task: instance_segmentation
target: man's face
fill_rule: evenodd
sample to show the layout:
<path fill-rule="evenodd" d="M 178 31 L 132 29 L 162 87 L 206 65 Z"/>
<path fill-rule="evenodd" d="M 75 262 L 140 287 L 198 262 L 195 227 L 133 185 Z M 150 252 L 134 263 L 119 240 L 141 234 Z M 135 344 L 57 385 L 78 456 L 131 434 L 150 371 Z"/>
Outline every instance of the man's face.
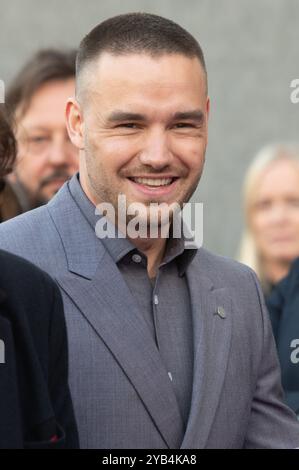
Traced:
<path fill-rule="evenodd" d="M 78 152 L 69 139 L 65 123 L 65 107 L 68 98 L 74 94 L 74 79 L 59 81 L 54 81 L 44 84 L 33 96 L 27 111 L 18 120 L 18 110 L 16 114 L 18 151 L 16 166 L 13 177 L 17 178 L 27 191 L 32 207 L 47 202 L 57 192 L 64 182 L 78 170 Z"/>
<path fill-rule="evenodd" d="M 117 209 L 117 199 L 119 194 L 124 194 L 128 205 L 135 201 L 148 206 L 151 202 L 171 204 L 175 202 L 181 204 L 189 200 L 197 185 L 203 169 L 207 139 L 207 123 L 209 102 L 206 93 L 206 85 L 204 72 L 198 60 L 188 58 L 182 55 L 165 55 L 156 59 L 144 54 L 120 56 L 103 54 L 93 68 L 88 91 L 79 110 L 82 133 L 80 168 L 80 180 L 85 192 L 94 203 L 109 202 Z"/>

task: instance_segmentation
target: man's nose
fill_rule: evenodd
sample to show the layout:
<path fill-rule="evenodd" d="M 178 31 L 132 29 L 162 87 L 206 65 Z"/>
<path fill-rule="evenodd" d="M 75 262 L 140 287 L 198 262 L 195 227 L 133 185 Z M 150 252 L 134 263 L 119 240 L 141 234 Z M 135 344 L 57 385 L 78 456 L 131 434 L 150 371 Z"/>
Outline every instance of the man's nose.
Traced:
<path fill-rule="evenodd" d="M 146 141 L 143 149 L 140 155 L 140 162 L 144 165 L 150 166 L 156 170 L 160 170 L 164 168 L 170 164 L 173 158 L 173 156 L 169 148 L 166 132 L 160 131 L 152 132 L 148 137 Z"/>

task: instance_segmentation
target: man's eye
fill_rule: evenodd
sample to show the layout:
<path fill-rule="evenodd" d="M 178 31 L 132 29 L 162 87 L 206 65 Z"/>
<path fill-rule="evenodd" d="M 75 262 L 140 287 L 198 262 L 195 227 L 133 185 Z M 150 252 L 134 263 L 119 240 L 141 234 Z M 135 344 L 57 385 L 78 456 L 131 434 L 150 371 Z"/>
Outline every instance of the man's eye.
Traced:
<path fill-rule="evenodd" d="M 117 126 L 119 128 L 137 129 L 138 127 L 139 126 L 135 123 L 124 123 Z"/>
<path fill-rule="evenodd" d="M 189 123 L 178 123 L 173 127 L 180 128 L 193 128 L 194 126 L 193 124 Z"/>

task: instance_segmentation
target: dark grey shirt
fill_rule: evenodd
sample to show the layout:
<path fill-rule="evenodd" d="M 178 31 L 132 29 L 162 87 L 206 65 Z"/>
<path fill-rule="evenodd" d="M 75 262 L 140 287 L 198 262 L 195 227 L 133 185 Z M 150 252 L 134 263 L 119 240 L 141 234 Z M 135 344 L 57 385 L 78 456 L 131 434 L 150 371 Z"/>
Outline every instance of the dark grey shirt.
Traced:
<path fill-rule="evenodd" d="M 192 316 L 188 286 L 185 274 L 186 269 L 196 253 L 196 249 L 185 249 L 184 240 L 179 238 L 171 238 L 167 240 L 167 245 L 164 257 L 160 265 L 155 280 L 150 280 L 147 271 L 147 258 L 126 238 L 104 238 L 100 240 L 116 264 L 129 288 L 146 322 L 159 351 L 162 360 L 172 383 L 185 424 L 187 423 L 191 401 L 193 378 L 193 337 Z M 81 186 L 77 174 L 69 181 L 69 188 L 72 196 L 86 218 L 94 229 L 99 217 L 95 212 L 95 207 L 86 196 Z"/>

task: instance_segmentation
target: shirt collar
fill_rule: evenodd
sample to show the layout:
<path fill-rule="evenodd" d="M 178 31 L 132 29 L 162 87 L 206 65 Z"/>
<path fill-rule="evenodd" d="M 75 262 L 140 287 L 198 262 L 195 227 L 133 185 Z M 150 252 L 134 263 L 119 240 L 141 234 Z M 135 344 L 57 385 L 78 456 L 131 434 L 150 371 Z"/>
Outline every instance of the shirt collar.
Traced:
<path fill-rule="evenodd" d="M 79 172 L 73 176 L 69 182 L 69 189 L 72 196 L 75 202 L 80 209 L 83 215 L 89 223 L 93 230 L 95 231 L 97 222 L 99 221 L 100 216 L 96 212 L 96 208 L 92 202 L 88 198 L 83 190 L 79 180 Z M 108 237 L 106 238 L 101 238 L 101 242 L 102 242 L 105 248 L 109 253 L 114 261 L 116 263 L 132 250 L 136 247 L 126 238 L 116 238 Z M 110 225 L 111 230 L 115 230 L 112 224 L 108 220 L 106 224 Z"/>

